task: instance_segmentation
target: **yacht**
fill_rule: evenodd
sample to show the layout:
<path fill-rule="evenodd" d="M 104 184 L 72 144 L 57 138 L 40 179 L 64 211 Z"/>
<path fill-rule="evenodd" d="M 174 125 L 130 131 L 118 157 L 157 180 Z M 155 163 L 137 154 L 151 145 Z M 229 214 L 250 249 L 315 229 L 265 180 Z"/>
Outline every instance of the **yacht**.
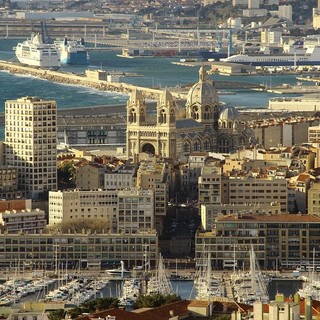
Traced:
<path fill-rule="evenodd" d="M 120 262 L 120 266 L 119 268 L 106 270 L 106 272 L 110 277 L 112 279 L 121 279 L 132 276 L 131 275 L 131 272 L 125 269 L 124 266 L 124 262 L 122 261 Z"/>

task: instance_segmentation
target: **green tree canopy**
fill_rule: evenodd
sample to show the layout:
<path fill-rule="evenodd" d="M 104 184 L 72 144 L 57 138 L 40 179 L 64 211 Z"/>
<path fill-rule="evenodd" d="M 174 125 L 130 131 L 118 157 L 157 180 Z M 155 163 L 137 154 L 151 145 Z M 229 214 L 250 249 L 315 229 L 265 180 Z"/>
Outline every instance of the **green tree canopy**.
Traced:
<path fill-rule="evenodd" d="M 51 320 L 60 320 L 65 319 L 66 311 L 63 309 L 56 309 L 58 310 L 51 311 L 48 315 L 48 319 Z"/>
<path fill-rule="evenodd" d="M 58 187 L 60 190 L 63 189 L 74 188 L 75 186 L 75 170 L 74 163 L 72 162 L 68 162 L 64 163 L 58 167 L 58 173 L 57 171 L 58 177 Z"/>
<path fill-rule="evenodd" d="M 136 309 L 147 307 L 157 307 L 175 302 L 181 300 L 180 296 L 175 295 L 177 294 L 170 295 L 154 294 L 152 295 L 143 295 L 139 296 L 137 300 L 135 302 L 133 307 Z"/>
<path fill-rule="evenodd" d="M 77 318 L 77 317 L 83 313 L 92 313 L 109 309 L 113 308 L 117 308 L 119 304 L 119 300 L 117 298 L 109 297 L 107 298 L 100 298 L 90 301 L 84 303 L 80 306 L 72 309 L 68 311 L 68 315 L 73 319 Z M 51 320 L 60 320 L 58 319 L 48 319 Z"/>

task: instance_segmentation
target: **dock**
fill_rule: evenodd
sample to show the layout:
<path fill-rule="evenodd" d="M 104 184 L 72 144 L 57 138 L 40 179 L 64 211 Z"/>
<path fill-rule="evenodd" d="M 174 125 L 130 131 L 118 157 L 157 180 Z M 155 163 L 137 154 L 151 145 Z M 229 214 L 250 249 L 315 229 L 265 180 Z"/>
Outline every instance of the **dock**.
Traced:
<path fill-rule="evenodd" d="M 268 89 L 267 88 L 267 92 L 278 94 L 301 94 L 299 95 L 306 94 L 311 94 L 320 93 L 320 86 L 314 85 L 306 86 L 300 85 L 296 85 L 298 86 L 288 86 L 272 87 Z"/>

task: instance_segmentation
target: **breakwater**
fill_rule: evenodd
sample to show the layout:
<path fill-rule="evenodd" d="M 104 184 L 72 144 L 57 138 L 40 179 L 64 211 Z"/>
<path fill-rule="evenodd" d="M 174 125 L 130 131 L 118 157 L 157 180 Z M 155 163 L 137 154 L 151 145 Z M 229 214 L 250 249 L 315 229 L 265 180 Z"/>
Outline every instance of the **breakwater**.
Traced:
<path fill-rule="evenodd" d="M 117 93 L 130 94 L 135 88 L 141 91 L 145 98 L 154 100 L 158 98 L 159 94 L 164 90 L 135 86 L 130 84 L 117 82 L 109 82 L 104 80 L 100 80 L 82 75 L 60 71 L 48 70 L 30 66 L 26 66 L 10 62 L 4 61 L 0 61 L 0 70 L 7 71 L 14 74 L 27 75 L 54 82 L 72 85 L 76 85 L 90 87 L 102 91 L 119 92 Z M 175 96 L 180 97 L 180 95 L 178 94 Z"/>

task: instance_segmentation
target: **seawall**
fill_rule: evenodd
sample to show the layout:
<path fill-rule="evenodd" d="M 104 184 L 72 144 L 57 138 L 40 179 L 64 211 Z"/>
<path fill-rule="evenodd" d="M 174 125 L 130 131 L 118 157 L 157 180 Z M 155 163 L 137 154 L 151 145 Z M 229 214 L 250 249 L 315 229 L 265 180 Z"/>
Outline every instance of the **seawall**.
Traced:
<path fill-rule="evenodd" d="M 90 87 L 98 90 L 105 91 L 116 92 L 126 94 L 128 94 L 136 88 L 142 92 L 145 98 L 154 100 L 158 98 L 159 95 L 163 90 L 135 86 L 130 84 L 117 82 L 109 82 L 102 80 L 98 80 L 93 78 L 89 78 L 85 76 L 61 71 L 57 71 L 42 69 L 35 67 L 22 65 L 1 60 L 0 61 L 0 69 L 15 74 L 29 75 L 32 76 L 50 81 L 60 83 L 76 85 Z"/>

